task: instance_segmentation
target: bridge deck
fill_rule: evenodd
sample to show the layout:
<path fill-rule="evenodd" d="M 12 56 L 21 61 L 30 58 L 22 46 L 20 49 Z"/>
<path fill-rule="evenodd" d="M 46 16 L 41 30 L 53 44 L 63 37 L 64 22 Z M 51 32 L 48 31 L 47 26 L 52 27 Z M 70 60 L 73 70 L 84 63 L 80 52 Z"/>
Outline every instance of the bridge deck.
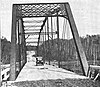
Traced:
<path fill-rule="evenodd" d="M 77 78 L 82 79 L 87 79 L 87 77 L 78 75 L 74 73 L 61 68 L 58 68 L 54 66 L 45 64 L 44 66 L 35 66 L 35 62 L 27 62 L 25 66 L 23 68 L 16 80 L 17 81 L 25 81 L 29 80 L 27 81 L 34 80 L 41 80 L 56 79 L 60 79 L 71 78 L 74 79 L 72 78 L 79 79 Z"/>
<path fill-rule="evenodd" d="M 58 68 L 55 66 L 45 64 L 44 66 L 35 66 L 35 62 L 30 61 L 30 62 L 28 61 L 23 68 L 17 78 L 16 81 L 8 81 L 6 85 L 7 86 L 1 86 L 4 87 L 93 87 L 91 86 L 96 87 L 100 87 L 100 86 L 99 86 L 94 82 L 88 78 L 87 77 L 78 75 L 74 73 L 61 68 Z"/>

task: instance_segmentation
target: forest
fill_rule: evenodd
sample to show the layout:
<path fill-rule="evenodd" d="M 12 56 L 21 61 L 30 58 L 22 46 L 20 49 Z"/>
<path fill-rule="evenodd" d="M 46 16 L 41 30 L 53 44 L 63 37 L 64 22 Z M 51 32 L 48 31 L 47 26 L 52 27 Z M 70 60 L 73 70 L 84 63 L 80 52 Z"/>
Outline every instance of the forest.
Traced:
<path fill-rule="evenodd" d="M 93 35 L 89 36 L 91 35 L 87 35 L 84 37 L 80 37 L 81 41 L 82 44 L 86 55 L 87 60 L 93 60 L 94 58 L 98 60 L 100 60 L 100 35 Z M 60 39 L 59 41 L 60 47 L 59 52 L 60 50 L 59 54 L 60 52 L 59 56 L 60 55 L 62 61 L 75 60 L 76 60 L 77 53 L 76 50 L 74 42 L 74 40 L 72 39 L 66 40 L 68 39 Z M 49 41 L 50 46 L 50 50 L 48 50 L 48 48 L 46 44 L 48 44 L 48 41 L 45 41 L 39 48 L 39 54 L 40 56 L 44 56 L 44 53 L 47 52 L 46 59 L 47 61 L 50 55 L 51 58 L 49 59 L 54 60 L 58 60 L 57 57 L 57 39 L 54 39 L 52 44 L 52 40 Z M 2 64 L 8 64 L 10 63 L 11 53 L 11 42 L 7 40 L 7 39 L 3 37 L 2 39 L 1 37 L 1 60 Z M 45 47 L 45 51 L 44 49 Z"/>
<path fill-rule="evenodd" d="M 100 59 L 100 35 L 93 35 L 89 36 L 91 35 L 86 35 L 86 37 L 80 37 L 84 52 L 85 52 L 86 57 L 88 61 L 94 60 L 94 59 L 99 61 Z M 59 45 L 59 51 L 60 51 L 59 53 L 60 61 L 71 61 L 69 60 L 73 61 L 77 60 L 77 54 L 75 44 L 73 38 L 68 40 L 66 39 L 60 39 L 59 42 L 60 47 Z M 39 55 L 41 56 L 45 56 L 44 53 L 45 53 L 47 54 L 45 59 L 48 60 L 49 60 L 49 55 L 50 57 L 51 62 L 53 60 L 58 60 L 57 53 L 59 52 L 57 52 L 58 50 L 57 43 L 58 45 L 57 40 L 57 39 L 52 40 L 54 41 L 50 40 L 49 41 L 49 45 L 50 45 L 48 48 L 48 41 L 44 42 L 41 46 L 40 44 L 39 51 Z M 52 43 L 53 41 L 53 45 Z"/>
<path fill-rule="evenodd" d="M 61 67 L 70 71 L 72 71 L 78 74 L 83 74 L 82 71 L 81 65 L 78 57 L 75 45 L 73 38 L 71 39 L 60 39 L 59 42 L 59 51 L 58 53 L 57 39 L 52 40 L 54 41 L 50 40 L 49 39 L 49 44 L 48 41 L 45 42 L 41 45 L 40 45 L 39 49 L 38 53 L 39 51 L 39 56 L 43 56 L 44 60 L 49 61 L 50 59 L 52 65 L 54 61 L 54 60 L 59 61 L 60 61 L 60 65 Z M 99 65 L 100 67 L 100 35 L 88 35 L 85 37 L 80 37 L 83 48 L 84 51 L 87 59 L 88 64 L 91 65 Z M 48 44 L 50 45 L 48 48 Z"/>

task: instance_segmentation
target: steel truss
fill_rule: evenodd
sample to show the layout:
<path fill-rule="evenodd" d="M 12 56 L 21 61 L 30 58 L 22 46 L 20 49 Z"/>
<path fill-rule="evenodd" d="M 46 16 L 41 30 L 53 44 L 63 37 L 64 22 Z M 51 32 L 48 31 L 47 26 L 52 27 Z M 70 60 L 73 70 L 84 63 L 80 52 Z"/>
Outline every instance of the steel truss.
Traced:
<path fill-rule="evenodd" d="M 26 46 L 27 43 L 31 43 L 31 42 L 26 42 L 26 40 L 30 35 L 25 38 L 25 35 L 28 34 L 28 33 L 25 34 L 25 30 L 32 31 L 30 28 L 35 29 L 39 26 L 39 27 L 36 31 L 36 33 L 38 29 L 39 31 L 38 41 L 37 48 L 37 52 L 38 54 L 38 49 L 40 41 L 40 36 L 42 33 L 43 35 L 42 31 L 44 27 L 44 26 L 48 20 L 48 17 L 57 17 L 57 30 L 56 35 L 57 33 L 58 47 L 58 57 L 59 57 L 59 17 L 63 17 L 67 19 L 69 22 L 71 30 L 74 40 L 76 48 L 79 58 L 82 68 L 84 76 L 85 75 L 87 75 L 88 69 L 88 65 L 85 54 L 83 50 L 82 46 L 77 29 L 76 25 L 75 24 L 74 20 L 70 7 L 68 3 L 29 3 L 25 4 L 13 4 L 12 17 L 12 25 L 11 42 L 11 58 L 10 62 L 11 66 L 10 76 L 10 80 L 15 80 L 17 76 L 16 73 L 16 59 L 19 58 L 19 72 L 27 61 L 26 56 L 26 49 L 28 48 L 28 51 L 30 47 L 27 47 Z M 31 18 L 34 17 L 43 17 L 46 19 L 39 21 L 36 20 L 32 21 L 23 21 L 23 18 Z M 33 23 L 31 22 L 37 23 L 38 21 L 38 25 L 32 25 L 34 24 L 28 25 L 24 25 L 24 23 Z M 46 34 L 48 34 L 48 41 L 50 36 L 49 33 L 49 29 L 47 25 L 48 32 L 47 30 L 47 33 L 44 32 L 45 35 Z M 16 51 L 17 47 L 17 43 L 18 45 L 18 54 Z M 59 68 L 60 66 L 60 58 L 57 59 L 59 60 Z M 40 21 L 43 24 L 39 25 Z M 23 64 L 21 62 L 22 60 Z M 33 43 L 35 42 L 32 42 L 32 44 Z M 28 29 L 25 29 L 26 28 Z M 52 37 L 53 39 L 53 36 Z M 17 42 L 18 40 L 18 43 Z M 49 42 L 48 43 L 49 45 Z"/>

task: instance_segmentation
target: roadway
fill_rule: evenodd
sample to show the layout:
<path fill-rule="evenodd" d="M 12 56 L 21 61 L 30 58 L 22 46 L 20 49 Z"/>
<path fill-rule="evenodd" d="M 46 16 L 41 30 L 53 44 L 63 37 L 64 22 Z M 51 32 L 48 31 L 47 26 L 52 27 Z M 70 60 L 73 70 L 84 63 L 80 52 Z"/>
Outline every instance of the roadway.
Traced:
<path fill-rule="evenodd" d="M 35 61 L 28 61 L 23 68 L 17 78 L 16 81 L 27 81 L 36 80 L 34 81 L 38 80 L 42 80 L 55 79 L 63 79 L 70 78 L 74 79 L 72 78 L 79 79 L 89 79 L 87 77 L 78 75 L 73 72 L 71 72 L 67 70 L 60 68 L 59 68 L 55 66 L 44 64 L 44 66 L 36 66 Z"/>
<path fill-rule="evenodd" d="M 60 68 L 59 68 L 56 66 L 45 64 L 43 65 L 45 66 L 36 66 L 35 59 L 35 58 L 30 55 L 29 57 L 28 55 L 28 61 L 23 68 L 15 81 L 8 81 L 7 84 L 5 82 L 4 85 L 6 84 L 7 86 L 4 87 L 33 87 L 33 86 L 36 87 L 73 87 L 71 86 L 76 87 L 91 87 L 91 85 L 95 85 L 96 84 L 87 77 L 83 76 L 82 76 L 70 71 Z M 64 86 L 59 86 L 59 85 L 63 85 Z M 5 86 L 1 86 L 3 87 Z M 97 87 L 99 87 L 98 85 Z"/>

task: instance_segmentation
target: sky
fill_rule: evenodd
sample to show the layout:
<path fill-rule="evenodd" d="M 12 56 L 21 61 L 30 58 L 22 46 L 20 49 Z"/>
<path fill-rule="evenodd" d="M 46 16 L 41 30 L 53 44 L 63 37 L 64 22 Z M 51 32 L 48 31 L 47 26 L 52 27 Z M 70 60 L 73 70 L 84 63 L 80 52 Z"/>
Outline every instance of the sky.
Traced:
<path fill-rule="evenodd" d="M 6 37 L 10 42 L 11 38 L 11 29 L 12 13 L 12 4 L 21 3 L 42 3 L 57 2 L 69 2 L 74 18 L 78 31 L 80 36 L 86 36 L 87 34 L 92 35 L 100 34 L 100 0 L 0 0 L 0 22 L 1 36 L 2 36 Z"/>

